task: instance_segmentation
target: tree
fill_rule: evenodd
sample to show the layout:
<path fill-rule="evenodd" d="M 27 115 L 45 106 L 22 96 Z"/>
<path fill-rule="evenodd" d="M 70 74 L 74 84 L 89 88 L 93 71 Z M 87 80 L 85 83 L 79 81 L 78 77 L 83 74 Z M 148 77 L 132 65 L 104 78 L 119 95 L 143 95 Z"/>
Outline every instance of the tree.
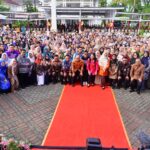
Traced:
<path fill-rule="evenodd" d="M 24 3 L 26 11 L 29 12 L 37 12 L 39 10 L 36 8 L 37 7 L 33 5 L 32 0 L 26 0 Z"/>
<path fill-rule="evenodd" d="M 9 11 L 10 10 L 9 7 L 4 6 L 3 4 L 3 0 L 0 0 L 0 11 Z"/>
<path fill-rule="evenodd" d="M 106 7 L 107 5 L 107 0 L 99 0 L 99 6 L 102 7 Z"/>
<path fill-rule="evenodd" d="M 137 12 L 142 12 L 142 0 L 114 0 L 113 2 L 112 0 L 111 6 L 114 5 L 119 6 L 120 3 L 123 7 L 125 7 L 125 11 L 128 12 L 132 12 L 130 13 Z"/>

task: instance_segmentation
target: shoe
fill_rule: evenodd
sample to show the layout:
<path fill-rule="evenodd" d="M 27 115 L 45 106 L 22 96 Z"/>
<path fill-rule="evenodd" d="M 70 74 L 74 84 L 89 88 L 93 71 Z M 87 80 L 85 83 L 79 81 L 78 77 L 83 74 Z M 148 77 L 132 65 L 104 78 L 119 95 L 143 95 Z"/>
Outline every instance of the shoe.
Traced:
<path fill-rule="evenodd" d="M 87 84 L 87 87 L 90 87 L 90 84 Z"/>
<path fill-rule="evenodd" d="M 93 86 L 96 84 L 92 83 L 92 87 Z"/>
<path fill-rule="evenodd" d="M 131 93 L 135 91 L 133 90 L 128 91 Z"/>
<path fill-rule="evenodd" d="M 103 85 L 102 89 L 104 90 L 105 88 Z"/>
<path fill-rule="evenodd" d="M 82 82 L 81 87 L 83 87 L 83 83 Z"/>
<path fill-rule="evenodd" d="M 136 91 L 138 92 L 136 93 L 140 95 L 142 93 L 140 91 Z"/>

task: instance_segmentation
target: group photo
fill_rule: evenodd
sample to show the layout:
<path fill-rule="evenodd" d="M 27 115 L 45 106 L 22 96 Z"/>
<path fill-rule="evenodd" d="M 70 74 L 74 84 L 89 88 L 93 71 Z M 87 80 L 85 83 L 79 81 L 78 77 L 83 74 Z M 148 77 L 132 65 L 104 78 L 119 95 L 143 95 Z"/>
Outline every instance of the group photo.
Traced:
<path fill-rule="evenodd" d="M 50 31 L 48 36 L 47 32 L 35 31 L 24 33 L 17 32 L 9 28 L 4 26 L 1 32 L 1 40 L 0 44 L 1 56 L 0 62 L 1 82 L 0 86 L 1 92 L 14 92 L 20 88 L 25 88 L 26 86 L 35 85 L 40 86 L 52 83 L 53 84 L 59 82 L 62 84 L 69 84 L 73 86 L 78 82 L 79 82 L 81 86 L 86 85 L 87 87 L 94 86 L 96 82 L 94 78 L 103 90 L 108 84 L 113 88 L 119 88 L 130 89 L 130 93 L 135 91 L 139 94 L 150 86 L 150 59 L 149 55 L 150 47 L 150 37 L 141 37 L 131 31 L 127 33 L 123 30 L 115 30 L 105 31 L 97 29 L 94 30 L 86 29 L 81 33 L 51 33 Z"/>

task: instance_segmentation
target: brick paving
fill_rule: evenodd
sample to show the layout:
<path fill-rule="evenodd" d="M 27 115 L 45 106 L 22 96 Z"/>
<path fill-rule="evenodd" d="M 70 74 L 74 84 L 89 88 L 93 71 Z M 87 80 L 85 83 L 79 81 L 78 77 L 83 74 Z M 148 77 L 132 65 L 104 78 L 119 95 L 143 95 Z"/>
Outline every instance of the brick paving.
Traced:
<path fill-rule="evenodd" d="M 136 93 L 129 93 L 129 90 L 119 89 L 121 90 L 114 90 L 114 91 L 119 108 L 121 113 L 124 124 L 126 128 L 127 133 L 132 146 L 135 147 L 139 147 L 140 145 L 140 143 L 137 138 L 137 134 L 142 131 L 149 134 L 150 136 L 150 90 L 145 91 L 145 92 L 140 95 L 139 95 Z"/>
<path fill-rule="evenodd" d="M 50 122 L 59 99 L 63 86 L 59 84 L 57 85 L 52 85 L 37 87 L 38 86 L 29 87 L 23 90 L 21 90 L 13 94 L 11 94 L 13 93 L 0 95 L 0 133 L 2 133 L 8 138 L 14 138 L 17 140 L 22 140 L 28 143 L 37 144 L 41 144 Z"/>
<path fill-rule="evenodd" d="M 63 86 L 59 84 L 52 85 L 37 87 L 38 86 L 29 87 L 24 90 L 21 90 L 13 94 L 13 93 L 0 95 L 0 133 L 2 133 L 9 138 L 14 138 L 17 140 L 22 140 L 34 144 L 41 144 L 48 127 L 59 99 Z M 121 89 L 119 90 L 114 90 L 114 91 L 119 108 L 130 140 L 133 147 L 138 147 L 139 145 L 136 135 L 141 130 L 146 132 L 150 134 L 150 94 L 149 90 L 139 96 L 135 93 L 129 93 L 128 90 Z"/>

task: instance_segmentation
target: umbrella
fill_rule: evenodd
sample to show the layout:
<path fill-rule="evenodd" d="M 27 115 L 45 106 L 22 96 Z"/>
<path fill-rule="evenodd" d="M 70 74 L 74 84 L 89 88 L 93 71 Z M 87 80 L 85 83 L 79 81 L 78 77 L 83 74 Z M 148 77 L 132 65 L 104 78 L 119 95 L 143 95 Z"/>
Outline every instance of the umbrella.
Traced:
<path fill-rule="evenodd" d="M 8 17 L 0 14 L 0 19 L 6 19 Z"/>

